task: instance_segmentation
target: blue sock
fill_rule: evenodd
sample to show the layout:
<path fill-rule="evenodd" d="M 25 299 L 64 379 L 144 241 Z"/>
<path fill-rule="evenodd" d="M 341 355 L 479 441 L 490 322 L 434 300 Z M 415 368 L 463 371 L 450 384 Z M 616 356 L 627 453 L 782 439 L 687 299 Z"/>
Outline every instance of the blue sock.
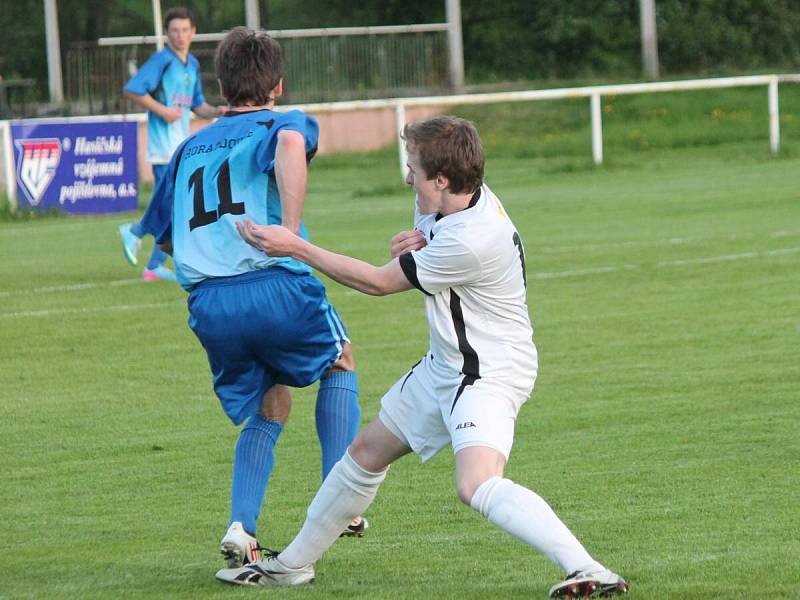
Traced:
<path fill-rule="evenodd" d="M 147 265 L 146 268 L 151 270 L 154 269 L 165 262 L 168 255 L 164 252 L 156 245 L 155 245 Z"/>
<path fill-rule="evenodd" d="M 231 496 L 231 522 L 240 521 L 247 532 L 255 535 L 258 517 L 274 462 L 274 448 L 283 427 L 280 422 L 265 419 L 259 413 L 250 418 L 241 431 L 235 448 L 233 470 Z"/>
<path fill-rule="evenodd" d="M 141 238 L 145 235 L 144 227 L 142 226 L 141 222 L 135 222 L 137 223 L 132 223 L 130 229 L 131 233 L 135 235 L 136 237 Z"/>
<path fill-rule="evenodd" d="M 322 452 L 322 476 L 323 480 L 342 456 L 356 435 L 360 425 L 361 413 L 358 398 L 358 385 L 356 373 L 352 371 L 336 371 L 321 379 L 317 397 L 315 414 L 317 431 Z"/>

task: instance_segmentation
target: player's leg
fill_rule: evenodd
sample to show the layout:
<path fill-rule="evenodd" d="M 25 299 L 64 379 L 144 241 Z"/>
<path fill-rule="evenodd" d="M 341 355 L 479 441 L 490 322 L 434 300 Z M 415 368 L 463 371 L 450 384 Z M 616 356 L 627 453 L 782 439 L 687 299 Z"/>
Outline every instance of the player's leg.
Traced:
<path fill-rule="evenodd" d="M 143 278 L 146 280 L 162 280 L 175 281 L 175 276 L 173 272 L 165 266 L 168 255 L 159 248 L 155 243 L 150 257 L 143 272 Z M 141 239 L 145 235 L 154 235 L 154 230 L 153 221 L 156 217 L 156 207 L 150 202 L 144 214 L 139 222 L 132 225 L 130 231 L 134 235 Z M 154 185 L 154 189 L 161 185 L 168 172 L 168 165 L 153 165 Z M 126 249 L 126 256 L 129 254 Z"/>
<path fill-rule="evenodd" d="M 276 384 L 265 393 L 259 412 L 251 417 L 241 430 L 235 447 L 231 488 L 231 508 L 229 529 L 221 543 L 221 551 L 231 568 L 259 558 L 256 530 L 260 511 L 274 464 L 274 449 L 291 409 L 291 398 L 288 387 Z"/>
<path fill-rule="evenodd" d="M 593 574 L 579 590 L 593 593 L 623 591 L 624 580 L 607 570 L 591 556 L 544 499 L 531 490 L 504 477 L 504 469 L 513 441 L 515 419 L 519 404 L 506 398 L 504 393 L 486 397 L 486 390 L 480 386 L 464 393 L 454 408 L 450 423 L 456 461 L 456 487 L 459 498 L 495 525 L 544 554 L 568 573 Z"/>
<path fill-rule="evenodd" d="M 361 413 L 358 392 L 358 383 L 351 343 L 345 343 L 340 357 L 333 366 L 321 377 L 316 400 L 315 413 L 316 429 L 320 444 L 322 459 L 322 479 L 325 479 L 353 441 L 360 427 Z M 344 529 L 342 535 L 352 537 L 362 537 L 368 527 L 368 521 L 359 515 Z"/>
<path fill-rule="evenodd" d="M 365 511 L 374 498 L 391 462 L 411 451 L 409 447 L 385 426 L 379 418 L 375 418 L 357 436 L 349 450 L 335 466 L 323 483 L 309 507 L 304 525 L 292 542 L 276 557 L 271 557 L 238 569 L 223 569 L 217 573 L 217 578 L 226 582 L 243 585 L 295 585 L 310 582 L 314 576 L 313 564 L 338 539 L 343 528 L 356 516 Z"/>
<path fill-rule="evenodd" d="M 484 516 L 492 523 L 540 551 L 569 572 L 591 568 L 599 566 L 543 499 L 530 490 L 503 477 L 505 458 L 497 449 L 472 445 L 461 449 L 456 454 L 456 484 L 459 498 Z"/>
<path fill-rule="evenodd" d="M 349 343 L 345 343 L 340 357 L 328 371 L 321 378 L 316 400 L 315 421 L 322 454 L 322 477 L 323 481 L 354 439 L 359 429 L 361 414 L 358 392 L 358 384 L 352 347 Z"/>
<path fill-rule="evenodd" d="M 141 247 L 142 239 L 145 235 L 153 233 L 152 229 L 153 221 L 156 217 L 155 212 L 152 202 L 149 202 L 147 207 L 143 216 L 139 221 L 132 223 L 126 223 L 119 226 L 119 231 L 123 247 L 123 251 L 127 260 L 134 266 L 138 264 L 138 254 Z M 152 165 L 152 169 L 154 177 L 154 191 L 166 173 L 167 169 L 167 165 Z"/>
<path fill-rule="evenodd" d="M 251 291 L 259 282 L 248 282 L 235 285 L 221 278 L 201 283 L 189 296 L 189 324 L 206 351 L 213 377 L 214 389 L 226 414 L 236 426 L 245 423 L 235 447 L 231 488 L 231 516 L 230 527 L 221 544 L 221 551 L 230 565 L 239 565 L 248 560 L 257 559 L 255 535 L 257 519 L 274 458 L 273 451 L 289 412 L 291 399 L 285 385 L 275 385 L 271 373 L 253 353 L 252 337 L 269 338 L 265 333 L 272 329 L 272 312 L 263 310 L 264 301 L 253 302 Z M 263 343 L 268 345 L 271 341 L 264 338 Z M 238 317 L 230 319 L 231 313 Z"/>
<path fill-rule="evenodd" d="M 366 510 L 373 500 L 390 464 L 412 450 L 398 438 L 376 417 L 358 434 L 350 447 L 326 478 L 308 509 L 306 520 L 299 534 L 280 555 L 281 561 L 286 567 L 295 568 L 314 563 L 334 542 L 347 524 Z"/>

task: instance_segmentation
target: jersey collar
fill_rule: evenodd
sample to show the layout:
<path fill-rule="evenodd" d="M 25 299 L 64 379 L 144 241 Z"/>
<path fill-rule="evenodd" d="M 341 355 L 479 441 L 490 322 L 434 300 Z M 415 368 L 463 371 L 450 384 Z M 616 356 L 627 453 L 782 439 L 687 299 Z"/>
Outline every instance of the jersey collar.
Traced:
<path fill-rule="evenodd" d="M 481 188 L 479 187 L 473 194 L 469 203 L 465 208 L 457 212 L 463 212 L 463 211 L 474 207 L 478 202 L 481 196 Z M 440 213 L 437 213 L 435 217 L 435 221 L 437 222 L 445 216 Z"/>

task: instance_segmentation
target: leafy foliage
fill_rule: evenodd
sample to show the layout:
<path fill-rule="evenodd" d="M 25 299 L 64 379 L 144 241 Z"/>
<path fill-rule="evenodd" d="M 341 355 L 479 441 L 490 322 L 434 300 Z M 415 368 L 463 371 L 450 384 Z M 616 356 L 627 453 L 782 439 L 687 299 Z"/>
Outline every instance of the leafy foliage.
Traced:
<path fill-rule="evenodd" d="M 518 79 L 531 80 L 579 77 L 626 78 L 640 75 L 639 4 L 637 0 L 536 0 L 507 0 L 496 4 L 478 0 L 461 0 L 465 61 L 468 78 L 475 83 Z M 796 69 L 800 64 L 800 4 L 793 0 L 656 0 L 661 74 L 719 73 L 769 69 Z M 261 0 L 262 23 L 269 29 L 442 22 L 445 18 L 445 1 L 432 3 L 425 0 L 271 0 Z M 147 34 L 152 32 L 151 4 L 142 0 L 62 0 L 58 1 L 62 54 L 75 43 L 92 41 L 101 36 Z M 38 4 L 32 12 L 30 2 L 10 2 L 0 13 L 0 25 L 5 33 L 0 43 L 0 72 L 6 77 L 37 77 L 42 91 L 46 90 L 46 61 L 43 12 Z M 195 11 L 200 32 L 220 31 L 244 22 L 244 1 L 189 0 L 184 2 L 163 1 L 161 10 L 183 3 Z"/>

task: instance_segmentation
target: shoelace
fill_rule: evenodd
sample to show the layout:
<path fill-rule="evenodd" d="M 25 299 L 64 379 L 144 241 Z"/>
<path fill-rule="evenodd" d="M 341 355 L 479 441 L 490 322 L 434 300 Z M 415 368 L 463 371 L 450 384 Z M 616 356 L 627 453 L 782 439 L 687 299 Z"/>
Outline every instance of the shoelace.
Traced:
<path fill-rule="evenodd" d="M 262 557 L 263 558 L 275 558 L 279 555 L 280 551 L 271 549 L 266 547 L 258 546 L 257 549 Z"/>

